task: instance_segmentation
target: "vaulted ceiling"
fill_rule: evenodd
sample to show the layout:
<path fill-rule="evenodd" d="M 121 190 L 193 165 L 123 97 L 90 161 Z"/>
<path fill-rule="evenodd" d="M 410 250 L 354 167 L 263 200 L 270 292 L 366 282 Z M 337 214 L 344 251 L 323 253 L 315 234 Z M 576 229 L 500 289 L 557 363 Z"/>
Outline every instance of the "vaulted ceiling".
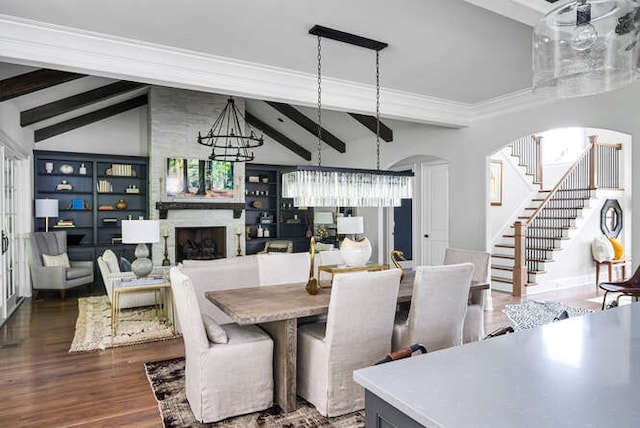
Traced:
<path fill-rule="evenodd" d="M 94 2 L 83 0 L 52 2 L 48 0 L 3 0 L 0 4 L 0 58 L 10 63 L 0 70 L 0 79 L 42 67 L 87 73 L 87 66 L 74 68 L 74 59 L 62 56 L 47 63 L 25 51 L 16 53 L 10 50 L 13 34 L 2 35 L 3 28 L 15 30 L 11 25 L 42 28 L 60 33 L 60 39 L 50 43 L 63 47 L 67 32 L 87 38 L 105 38 L 128 44 L 173 51 L 205 60 L 222 58 L 244 66 L 314 78 L 317 65 L 317 40 L 307 32 L 315 23 L 390 43 L 381 53 L 381 82 L 383 89 L 406 101 L 416 97 L 425 105 L 432 103 L 434 112 L 452 110 L 448 118 L 430 122 L 463 127 L 470 116 L 451 121 L 452 117 L 482 103 L 528 90 L 531 82 L 531 27 L 543 14 L 554 6 L 547 0 L 365 0 L 311 2 L 304 0 L 225 0 L 209 1 L 137 0 L 123 8 L 120 2 Z M 323 78 L 341 85 L 372 87 L 374 80 L 374 52 L 325 39 L 322 50 Z M 267 102 L 248 99 L 247 111 L 258 120 L 277 130 L 284 130 L 298 140 L 313 141 L 313 134 L 309 130 L 315 115 L 309 97 L 300 96 L 300 102 L 294 108 L 274 97 Z M 336 133 L 336 150 L 340 151 L 340 139 L 357 139 L 369 135 L 365 117 L 346 113 L 372 113 L 369 107 L 359 109 L 345 106 L 342 113 L 333 112 L 327 115 L 327 131 Z M 45 117 L 39 126 L 44 127 L 93 111 L 105 108 L 140 96 L 141 88 L 132 88 L 124 94 L 112 94 L 110 100 L 95 98 L 93 107 L 79 105 L 74 113 L 60 110 L 56 119 Z M 79 94 L 118 81 L 109 77 L 124 78 L 111 70 L 96 69 L 87 74 L 97 76 L 77 80 L 72 94 Z M 27 95 L 22 102 L 24 110 L 35 107 Z M 155 83 L 150 77 L 140 76 L 139 83 Z M 103 52 L 93 52 L 98 64 Z M 12 67 L 11 62 L 33 67 Z M 297 123 L 292 114 L 308 124 Z M 174 82 L 180 88 L 179 77 Z M 283 128 L 284 121 L 292 125 Z M 331 101 L 331 87 L 327 98 Z"/>

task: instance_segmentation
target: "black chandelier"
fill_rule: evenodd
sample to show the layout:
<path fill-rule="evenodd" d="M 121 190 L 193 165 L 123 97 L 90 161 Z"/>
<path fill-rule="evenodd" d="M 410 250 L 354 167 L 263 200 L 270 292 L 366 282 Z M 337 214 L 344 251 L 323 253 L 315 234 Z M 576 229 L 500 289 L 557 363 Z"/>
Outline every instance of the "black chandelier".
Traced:
<path fill-rule="evenodd" d="M 197 142 L 202 145 L 212 147 L 212 152 L 209 158 L 210 160 L 232 162 L 246 162 L 254 160 L 254 153 L 250 149 L 262 146 L 264 143 L 263 135 L 256 136 L 252 127 L 246 123 L 243 116 L 235 105 L 234 99 L 231 96 L 227 101 L 226 105 L 206 135 L 202 136 L 200 132 L 198 133 Z M 243 135 L 241 124 L 246 126 L 250 132 L 248 136 Z"/>

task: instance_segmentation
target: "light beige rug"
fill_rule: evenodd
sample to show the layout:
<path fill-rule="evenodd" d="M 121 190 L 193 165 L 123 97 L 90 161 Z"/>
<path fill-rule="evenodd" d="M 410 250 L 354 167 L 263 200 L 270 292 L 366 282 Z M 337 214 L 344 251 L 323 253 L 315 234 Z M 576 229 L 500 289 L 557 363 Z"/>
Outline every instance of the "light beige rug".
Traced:
<path fill-rule="evenodd" d="M 93 296 L 78 299 L 79 311 L 74 338 L 69 352 L 78 352 L 100 350 L 108 348 L 131 345 L 154 341 L 171 339 L 176 337 L 170 325 L 166 325 L 159 321 L 153 307 L 145 307 L 126 309 L 121 310 L 117 334 L 113 337 L 111 329 L 111 307 L 107 296 Z"/>

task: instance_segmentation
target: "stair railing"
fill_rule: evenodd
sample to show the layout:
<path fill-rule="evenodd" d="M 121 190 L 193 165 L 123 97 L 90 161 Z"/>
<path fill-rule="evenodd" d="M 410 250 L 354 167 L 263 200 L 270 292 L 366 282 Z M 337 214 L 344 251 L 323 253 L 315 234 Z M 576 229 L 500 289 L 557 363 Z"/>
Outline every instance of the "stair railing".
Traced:
<path fill-rule="evenodd" d="M 569 226 L 570 219 L 560 217 L 544 217 L 540 215 L 545 208 L 552 208 L 563 209 L 575 208 L 574 198 L 587 198 L 591 196 L 591 192 L 599 187 L 604 188 L 619 188 L 619 152 L 622 144 L 599 143 L 596 136 L 589 136 L 590 143 L 583 151 L 576 162 L 572 165 L 529 218 L 524 222 L 518 221 L 514 223 L 514 232 L 515 238 L 514 249 L 513 296 L 525 296 L 525 288 L 528 281 L 528 271 L 537 270 L 539 264 L 543 261 L 547 251 L 554 247 L 548 247 L 549 238 L 556 237 L 556 229 Z M 545 228 L 535 236 L 528 234 L 528 229 L 534 225 Z M 561 191 L 570 197 L 564 199 L 556 197 Z M 553 208 L 549 206 L 552 200 L 558 202 Z"/>
<path fill-rule="evenodd" d="M 543 185 L 543 172 L 541 154 L 541 143 L 542 137 L 533 135 L 517 139 L 511 144 L 512 148 L 512 155 L 519 157 L 519 165 L 525 167 L 527 175 L 533 176 L 533 184 Z"/>

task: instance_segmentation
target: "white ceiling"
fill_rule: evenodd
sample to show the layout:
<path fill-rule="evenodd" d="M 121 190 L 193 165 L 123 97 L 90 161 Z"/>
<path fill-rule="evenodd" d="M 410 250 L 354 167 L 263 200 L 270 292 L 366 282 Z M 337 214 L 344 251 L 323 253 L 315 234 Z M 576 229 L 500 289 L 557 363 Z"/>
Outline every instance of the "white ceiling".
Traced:
<path fill-rule="evenodd" d="M 381 84 L 386 88 L 467 104 L 474 104 L 527 89 L 531 82 L 531 24 L 550 6 L 543 0 L 326 0 L 320 1 L 298 0 L 138 0 L 133 3 L 78 0 L 1 0 L 0 13 L 8 15 L 203 53 L 312 74 L 316 72 L 316 38 L 307 32 L 315 23 L 389 43 L 389 47 L 381 52 Z M 374 83 L 374 53 L 370 51 L 330 40 L 323 40 L 323 76 L 368 84 Z"/>

